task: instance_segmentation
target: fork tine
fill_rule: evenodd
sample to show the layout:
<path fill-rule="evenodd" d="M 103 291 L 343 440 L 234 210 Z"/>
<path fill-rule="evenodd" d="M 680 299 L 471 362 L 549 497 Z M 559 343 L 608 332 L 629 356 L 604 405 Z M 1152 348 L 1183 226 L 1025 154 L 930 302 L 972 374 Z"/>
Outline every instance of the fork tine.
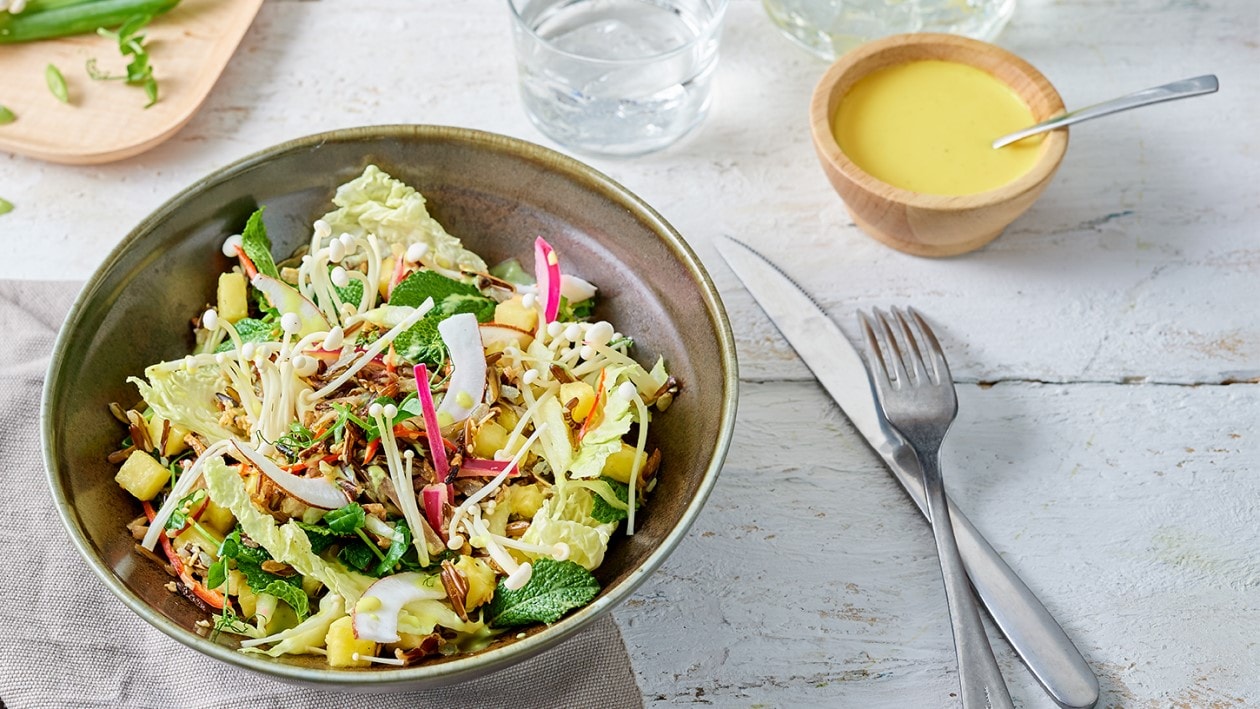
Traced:
<path fill-rule="evenodd" d="M 931 375 L 936 373 L 934 365 L 930 375 L 927 369 L 928 365 L 923 353 L 924 347 L 920 346 L 921 337 L 912 327 L 904 310 L 894 307 L 891 314 L 896 320 L 907 343 L 906 353 L 907 367 L 912 370 L 916 384 L 925 382 L 934 384 L 939 383 L 939 379 L 934 379 Z"/>
<path fill-rule="evenodd" d="M 891 326 L 888 315 L 878 308 L 873 311 L 884 336 L 884 343 L 889 351 L 889 358 L 892 363 L 892 373 L 898 387 L 905 387 L 911 385 L 904 360 L 905 356 L 901 349 Z"/>
<path fill-rule="evenodd" d="M 942 348 L 937 338 L 925 319 L 914 307 L 908 307 L 908 313 L 922 335 L 921 339 L 927 343 L 933 365 L 937 375 L 937 382 L 952 381 L 952 376 Z"/>
<path fill-rule="evenodd" d="M 859 310 L 857 314 L 860 326 L 864 334 L 867 348 L 869 368 L 872 381 L 875 385 L 877 390 L 882 391 L 891 385 L 889 378 L 888 365 L 880 343 L 880 336 L 877 332 L 875 323 L 870 315 L 865 312 Z"/>

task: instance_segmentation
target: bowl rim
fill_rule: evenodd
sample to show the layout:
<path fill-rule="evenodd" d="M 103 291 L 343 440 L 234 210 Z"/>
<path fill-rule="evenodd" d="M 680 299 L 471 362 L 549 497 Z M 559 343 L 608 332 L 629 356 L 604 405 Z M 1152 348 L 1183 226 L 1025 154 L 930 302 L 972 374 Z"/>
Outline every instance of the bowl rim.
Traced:
<path fill-rule="evenodd" d="M 950 212 L 984 208 L 1001 204 L 1038 188 L 1052 177 L 1065 155 L 1068 143 L 1067 129 L 1044 133 L 1042 153 L 1032 167 L 1016 179 L 991 190 L 963 195 L 945 195 L 917 192 L 892 185 L 873 176 L 854 163 L 841 149 L 831 129 L 830 103 L 837 86 L 850 79 L 855 81 L 867 75 L 875 66 L 855 77 L 854 73 L 865 61 L 911 47 L 945 50 L 948 54 L 939 58 L 992 72 L 950 52 L 958 50 L 991 56 L 1012 67 L 1026 78 L 1039 96 L 1049 102 L 1051 109 L 1040 121 L 1066 109 L 1057 90 L 1042 73 L 1024 59 L 994 44 L 956 35 L 940 33 L 906 33 L 886 37 L 862 44 L 838 58 L 816 83 L 809 106 L 811 135 L 819 156 L 859 188 L 891 203 L 911 208 Z"/>
<path fill-rule="evenodd" d="M 299 683 L 364 691 L 398 689 L 401 685 L 436 686 L 470 680 L 530 658 L 569 637 L 629 597 L 654 572 L 685 537 L 715 485 L 733 437 L 739 386 L 736 350 L 732 328 L 717 289 L 694 250 L 656 210 L 609 176 L 567 155 L 521 139 L 475 129 L 428 124 L 392 124 L 339 129 L 296 138 L 249 154 L 195 181 L 150 213 L 115 247 L 87 281 L 71 307 L 58 334 L 50 359 L 41 398 L 40 419 L 42 454 L 49 489 L 60 518 L 75 548 L 112 594 L 152 626 L 183 645 L 228 664 L 269 676 Z M 72 502 L 59 483 L 53 444 L 56 438 L 51 407 L 54 392 L 61 387 L 59 371 L 67 358 L 70 333 L 80 327 L 85 308 L 102 287 L 102 282 L 129 249 L 203 189 L 222 184 L 270 160 L 293 153 L 314 150 L 324 143 L 392 139 L 452 141 L 525 159 L 582 182 L 606 195 L 650 227 L 696 281 L 718 341 L 724 391 L 720 404 L 719 430 L 698 488 L 675 526 L 645 560 L 610 592 L 537 633 L 511 643 L 440 663 L 395 669 L 347 670 L 301 667 L 238 651 L 217 644 L 168 619 L 125 586 L 96 552 L 76 521 Z"/>

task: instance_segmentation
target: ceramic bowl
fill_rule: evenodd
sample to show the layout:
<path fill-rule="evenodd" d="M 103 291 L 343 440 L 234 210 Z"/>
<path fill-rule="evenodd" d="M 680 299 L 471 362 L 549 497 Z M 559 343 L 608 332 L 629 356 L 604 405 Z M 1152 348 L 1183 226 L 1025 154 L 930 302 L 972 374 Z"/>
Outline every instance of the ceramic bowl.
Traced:
<path fill-rule="evenodd" d="M 681 541 L 712 489 L 730 441 L 735 418 L 737 379 L 734 340 L 718 294 L 691 248 L 658 213 L 614 181 L 579 162 L 542 147 L 502 136 L 458 128 L 426 126 L 390 126 L 342 130 L 296 140 L 262 151 L 201 179 L 146 218 L 112 253 L 87 284 L 66 319 L 53 354 L 43 399 L 42 438 L 52 494 L 73 542 L 106 586 L 141 618 L 188 647 L 234 665 L 285 680 L 367 690 L 437 685 L 470 679 L 530 657 L 570 635 L 626 599 Z M 482 652 L 406 668 L 328 669 L 317 655 L 277 660 L 237 652 L 233 638 L 208 639 L 194 624 L 205 615 L 185 599 L 163 589 L 169 578 L 158 565 L 135 553 L 125 524 L 141 512 L 138 503 L 114 483 L 115 468 L 105 460 L 122 434 L 106 409 L 110 401 L 132 404 L 139 396 L 126 379 L 154 361 L 182 357 L 191 347 L 189 322 L 213 297 L 217 275 L 229 265 L 219 250 L 225 236 L 239 230 L 256 206 L 267 206 L 274 253 L 286 255 L 308 238 L 311 222 L 326 211 L 335 187 L 355 177 L 371 162 L 424 193 L 432 215 L 490 263 L 514 256 L 529 264 L 534 237 L 544 234 L 565 260 L 566 269 L 601 287 L 596 315 L 636 338 L 635 356 L 649 363 L 661 354 L 684 387 L 671 408 L 655 418 L 651 432 L 664 457 L 659 481 L 634 536 L 617 535 L 597 575 L 603 590 L 592 603 L 550 626 L 530 627 L 521 639 L 510 633 Z"/>
<path fill-rule="evenodd" d="M 1042 74 L 1018 56 L 988 43 L 948 34 L 919 33 L 892 36 L 862 45 L 837 59 L 817 83 L 810 106 L 810 119 L 813 142 L 824 172 L 857 224 L 865 232 L 895 249 L 921 256 L 950 256 L 978 249 L 996 238 L 1007 226 L 1026 211 L 1047 187 L 1069 144 L 1066 129 L 1045 134 L 1040 158 L 1027 173 L 996 189 L 975 194 L 956 196 L 924 194 L 889 185 L 864 171 L 842 152 L 832 131 L 832 121 L 842 100 L 855 83 L 876 70 L 907 62 L 925 60 L 953 61 L 980 68 L 1010 86 L 1029 106 L 1037 122 L 1064 111 L 1060 95 Z"/>

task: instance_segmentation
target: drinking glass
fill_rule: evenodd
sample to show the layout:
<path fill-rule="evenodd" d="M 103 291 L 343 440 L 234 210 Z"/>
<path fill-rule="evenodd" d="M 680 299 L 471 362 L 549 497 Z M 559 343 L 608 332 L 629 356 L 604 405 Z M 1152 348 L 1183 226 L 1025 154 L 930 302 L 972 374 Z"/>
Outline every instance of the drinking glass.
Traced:
<path fill-rule="evenodd" d="M 770 18 L 787 37 L 821 57 L 832 60 L 862 42 L 894 34 L 913 32 L 937 32 L 959 34 L 986 41 L 994 39 L 1011 18 L 1017 0 L 763 0 L 764 7 Z"/>
<path fill-rule="evenodd" d="M 717 64 L 721 24 L 728 0 L 509 0 L 521 96 L 528 118 L 546 135 L 567 148 L 587 154 L 611 156 L 634 156 L 662 149 L 700 125 L 710 103 L 712 78 Z"/>

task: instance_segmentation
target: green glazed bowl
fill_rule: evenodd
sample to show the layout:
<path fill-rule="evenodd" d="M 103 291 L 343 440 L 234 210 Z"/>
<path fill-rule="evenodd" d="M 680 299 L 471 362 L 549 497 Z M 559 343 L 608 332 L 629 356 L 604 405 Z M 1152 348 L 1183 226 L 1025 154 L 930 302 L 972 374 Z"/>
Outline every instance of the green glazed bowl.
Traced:
<path fill-rule="evenodd" d="M 554 151 L 512 138 L 460 128 L 407 125 L 341 130 L 295 140 L 257 153 L 205 177 L 163 205 L 123 240 L 89 281 L 65 320 L 52 357 L 42 402 L 42 439 L 51 492 L 72 540 L 105 585 L 144 620 L 185 645 L 219 660 L 283 680 L 362 690 L 433 686 L 468 680 L 521 661 L 566 638 L 629 597 L 683 539 L 713 487 L 730 442 L 735 419 L 738 378 L 733 336 L 717 291 L 691 248 L 657 212 L 605 175 Z M 667 412 L 656 417 L 651 430 L 663 457 L 659 481 L 635 536 L 617 535 L 597 575 L 604 589 L 590 605 L 551 625 L 528 628 L 523 639 L 509 633 L 484 651 L 407 668 L 329 669 L 318 656 L 273 659 L 237 652 L 234 638 L 207 639 L 194 624 L 205 615 L 185 599 L 163 589 L 169 578 L 159 566 L 136 554 L 125 524 L 141 512 L 138 503 L 114 483 L 115 468 L 105 460 L 123 434 L 106 409 L 110 402 L 135 403 L 139 394 L 124 381 L 158 360 L 182 357 L 192 346 L 188 321 L 212 301 L 217 275 L 230 265 L 219 250 L 226 235 L 239 231 L 252 210 L 265 204 L 275 253 L 289 254 L 307 239 L 312 221 L 327 210 L 334 188 L 356 176 L 371 162 L 423 192 L 434 217 L 490 263 L 514 256 L 531 263 L 533 238 L 544 234 L 562 256 L 566 269 L 600 286 L 597 314 L 636 339 L 635 357 L 650 364 L 662 355 L 683 389 Z"/>

